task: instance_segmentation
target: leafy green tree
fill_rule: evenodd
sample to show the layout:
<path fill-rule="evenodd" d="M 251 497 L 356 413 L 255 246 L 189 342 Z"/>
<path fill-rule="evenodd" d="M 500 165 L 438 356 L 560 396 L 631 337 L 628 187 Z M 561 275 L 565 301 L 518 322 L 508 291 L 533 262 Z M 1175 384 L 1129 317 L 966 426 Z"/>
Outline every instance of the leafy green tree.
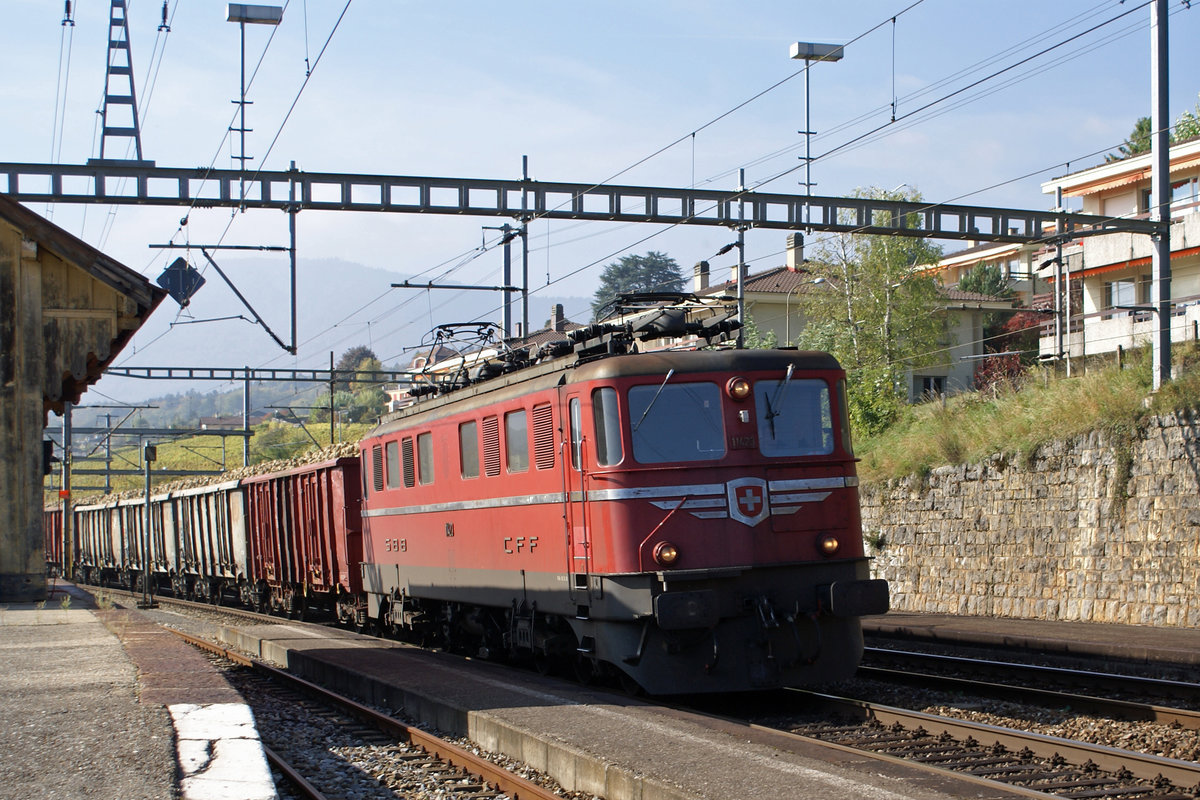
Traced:
<path fill-rule="evenodd" d="M 635 292 L 681 292 L 685 280 L 675 259 L 661 252 L 650 251 L 643 255 L 627 255 L 606 266 L 600 276 L 600 286 L 595 293 L 592 301 L 593 319 L 598 319 L 604 308 L 620 294 Z"/>
<path fill-rule="evenodd" d="M 1173 135 L 1173 141 L 1184 141 L 1195 137 L 1200 136 L 1200 101 L 1198 101 L 1194 111 L 1186 111 L 1182 113 L 1175 123 Z"/>
<path fill-rule="evenodd" d="M 959 290 L 1002 298 L 1012 297 L 1014 292 L 1004 277 L 999 266 L 991 264 L 979 264 L 963 275 L 958 284 Z M 1003 336 L 1005 323 L 1013 316 L 1009 313 L 991 312 L 984 315 L 982 322 L 982 332 L 985 350 L 999 352 L 1006 348 L 995 346 Z"/>
<path fill-rule="evenodd" d="M 778 346 L 778 335 L 773 331 L 769 331 L 764 335 L 758 327 L 752 315 L 748 313 L 743 328 L 744 347 L 748 349 L 772 349 Z"/>
<path fill-rule="evenodd" d="M 808 322 L 798 338 L 800 347 L 832 352 L 847 370 L 851 421 L 869 434 L 881 430 L 899 416 L 907 397 L 903 386 L 907 368 L 932 364 L 945 346 L 946 331 L 944 305 L 936 278 L 916 268 L 938 262 L 942 248 L 921 238 L 852 234 L 829 236 L 813 250 L 815 257 L 808 266 L 814 278 L 824 278 L 821 289 L 803 293 L 798 300 Z M 893 191 L 871 188 L 856 190 L 855 196 L 889 200 L 919 202 L 922 196 L 914 190 Z M 912 214 L 902 222 L 907 227 L 920 228 L 920 215 Z"/>
<path fill-rule="evenodd" d="M 1150 117 L 1141 117 L 1136 122 L 1133 130 L 1123 145 L 1118 147 L 1117 153 L 1111 153 L 1105 156 L 1106 162 L 1111 163 L 1131 156 L 1150 151 L 1152 146 L 1151 137 L 1152 133 Z"/>
<path fill-rule="evenodd" d="M 371 348 L 365 345 L 357 345 L 346 350 L 340 357 L 336 363 L 335 370 L 342 374 L 349 373 L 360 369 L 360 364 L 366 359 L 371 359 L 378 363 L 378 358 Z M 349 379 L 342 379 L 337 382 L 337 389 L 342 390 L 349 390 Z"/>
<path fill-rule="evenodd" d="M 1118 148 L 1118 152 L 1106 155 L 1105 160 L 1109 163 L 1121 160 L 1133 155 L 1150 152 L 1152 148 L 1152 122 L 1150 117 L 1142 117 L 1137 120 L 1134 128 L 1126 142 Z M 1168 139 L 1170 144 L 1191 139 L 1200 135 L 1200 101 L 1193 110 L 1184 111 L 1177 119 L 1169 134 Z"/>
<path fill-rule="evenodd" d="M 957 287 L 963 291 L 1005 298 L 1012 296 L 1013 292 L 1004 277 L 999 266 L 992 264 L 978 264 L 962 276 Z"/>

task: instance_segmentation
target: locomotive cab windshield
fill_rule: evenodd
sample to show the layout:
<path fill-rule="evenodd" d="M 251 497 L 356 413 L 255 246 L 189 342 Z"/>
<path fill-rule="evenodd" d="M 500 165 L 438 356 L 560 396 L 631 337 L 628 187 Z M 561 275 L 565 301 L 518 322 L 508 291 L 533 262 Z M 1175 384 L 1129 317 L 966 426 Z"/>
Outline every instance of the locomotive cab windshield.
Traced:
<path fill-rule="evenodd" d="M 840 383 L 831 391 L 830 383 L 821 378 L 795 378 L 790 371 L 781 378 L 758 378 L 742 403 L 713 381 L 689 381 L 676 378 L 673 383 L 633 385 L 627 390 L 629 429 L 633 458 L 639 464 L 720 460 L 731 450 L 756 449 L 766 458 L 833 456 L 836 446 L 834 407 L 843 408 Z M 594 405 L 597 437 L 611 443 L 619 424 L 614 392 L 608 388 L 603 399 Z M 848 436 L 842 437 L 849 455 Z M 844 420 L 839 420 L 841 432 L 845 432 Z M 612 449 L 611 445 L 602 448 L 606 453 Z M 618 463 L 609 457 L 607 465 Z"/>

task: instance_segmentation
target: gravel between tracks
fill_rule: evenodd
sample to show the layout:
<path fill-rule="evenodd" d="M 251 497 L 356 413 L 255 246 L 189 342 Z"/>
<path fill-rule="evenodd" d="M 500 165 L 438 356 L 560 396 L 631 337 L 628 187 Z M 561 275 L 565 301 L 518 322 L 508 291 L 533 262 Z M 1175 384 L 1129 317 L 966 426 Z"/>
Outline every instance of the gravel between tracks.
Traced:
<path fill-rule="evenodd" d="M 1188 761 L 1200 761 L 1200 732 L 1151 722 L 1116 720 L 1088 715 L 1067 709 L 1049 709 L 1022 704 L 981 698 L 967 699 L 958 694 L 896 686 L 876 681 L 854 680 L 835 687 L 830 693 L 960 719 Z"/>

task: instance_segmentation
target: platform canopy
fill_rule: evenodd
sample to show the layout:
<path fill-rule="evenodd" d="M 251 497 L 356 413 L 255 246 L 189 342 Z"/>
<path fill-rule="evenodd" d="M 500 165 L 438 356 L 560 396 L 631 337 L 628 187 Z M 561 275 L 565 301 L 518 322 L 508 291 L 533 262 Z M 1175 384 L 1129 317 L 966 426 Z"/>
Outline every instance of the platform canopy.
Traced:
<path fill-rule="evenodd" d="M 42 434 L 50 410 L 62 411 L 64 402 L 77 402 L 87 387 L 95 382 L 166 295 L 164 290 L 8 197 L 0 193 L 0 454 L 0 566 L 0 601 L 37 600 L 45 596 L 45 570 L 42 536 Z"/>

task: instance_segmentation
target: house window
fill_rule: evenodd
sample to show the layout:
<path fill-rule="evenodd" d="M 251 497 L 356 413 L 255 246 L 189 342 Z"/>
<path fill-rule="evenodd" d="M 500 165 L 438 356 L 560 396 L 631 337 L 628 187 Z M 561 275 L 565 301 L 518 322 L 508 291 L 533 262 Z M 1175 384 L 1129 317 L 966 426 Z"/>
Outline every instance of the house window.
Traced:
<path fill-rule="evenodd" d="M 945 388 L 946 376 L 914 376 L 914 392 L 920 400 L 929 400 L 939 397 L 945 393 Z"/>
<path fill-rule="evenodd" d="M 1198 202 L 1198 183 L 1196 178 L 1188 178 L 1179 181 L 1173 182 L 1171 188 L 1171 198 L 1172 208 L 1192 206 Z"/>
<path fill-rule="evenodd" d="M 1137 277 L 1132 277 L 1115 280 L 1104 284 L 1104 296 L 1105 308 L 1109 309 L 1147 304 L 1150 300 L 1150 289 L 1151 279 L 1149 275 Z"/>

